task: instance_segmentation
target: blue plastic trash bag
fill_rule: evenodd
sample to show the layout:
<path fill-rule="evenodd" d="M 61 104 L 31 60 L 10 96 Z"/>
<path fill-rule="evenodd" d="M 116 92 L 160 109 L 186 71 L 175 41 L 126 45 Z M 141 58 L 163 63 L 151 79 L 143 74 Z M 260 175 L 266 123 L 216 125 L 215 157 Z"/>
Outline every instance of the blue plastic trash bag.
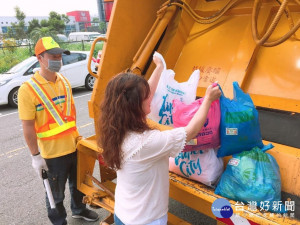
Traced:
<path fill-rule="evenodd" d="M 261 149 L 255 146 L 252 150 L 236 154 L 230 159 L 224 172 L 215 190 L 215 194 L 237 201 L 243 202 L 248 204 L 255 202 L 258 210 L 262 209 L 274 212 L 284 212 L 284 204 L 278 208 L 274 206 L 281 201 L 281 180 L 279 167 L 275 159 L 269 154 L 264 152 L 274 147 L 270 144 Z"/>
<path fill-rule="evenodd" d="M 250 150 L 254 147 L 262 148 L 263 146 L 260 129 L 259 122 L 258 113 L 253 103 L 249 94 L 245 94 L 239 86 L 237 82 L 233 82 L 234 98 L 231 100 L 223 95 L 223 91 L 220 100 L 221 117 L 220 126 L 220 139 L 221 145 L 218 151 L 217 157 L 222 157 L 231 155 L 245 151 Z"/>

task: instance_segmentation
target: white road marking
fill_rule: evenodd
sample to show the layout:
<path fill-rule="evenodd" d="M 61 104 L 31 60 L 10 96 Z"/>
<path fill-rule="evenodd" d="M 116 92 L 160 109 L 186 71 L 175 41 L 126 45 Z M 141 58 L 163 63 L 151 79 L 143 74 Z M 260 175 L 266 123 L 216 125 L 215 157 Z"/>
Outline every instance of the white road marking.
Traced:
<path fill-rule="evenodd" d="M 3 117 L 11 115 L 18 113 L 18 111 L 12 113 L 1 115 L 0 114 L 0 118 Z"/>
<path fill-rule="evenodd" d="M 88 93 L 90 94 L 87 94 L 79 96 L 74 97 L 74 99 L 77 98 L 87 96 L 92 94 L 93 93 Z"/>
<path fill-rule="evenodd" d="M 20 151 L 27 148 L 25 145 L 24 147 L 16 148 L 18 149 L 11 150 L 3 154 L 0 154 L 0 158 L 4 156 L 7 156 L 7 158 L 10 158 L 14 156 L 19 154 Z"/>

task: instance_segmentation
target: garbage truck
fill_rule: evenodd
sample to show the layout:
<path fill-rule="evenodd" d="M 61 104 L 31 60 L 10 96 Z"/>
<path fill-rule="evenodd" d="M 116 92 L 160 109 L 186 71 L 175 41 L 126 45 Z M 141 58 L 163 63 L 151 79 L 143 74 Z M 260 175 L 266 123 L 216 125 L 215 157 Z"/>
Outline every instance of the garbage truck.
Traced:
<path fill-rule="evenodd" d="M 250 95 L 259 113 L 260 128 L 264 144 L 272 143 L 275 147 L 267 152 L 276 159 L 280 169 L 281 177 L 282 202 L 293 202 L 289 214 L 274 214 L 257 209 L 255 212 L 244 205 L 237 207 L 238 202 L 228 199 L 233 210 L 233 214 L 238 216 L 240 222 L 234 222 L 230 224 L 300 224 L 300 32 L 300 0 L 181 0 L 115 0 L 113 6 L 106 36 L 97 38 L 92 45 L 92 52 L 97 42 L 104 41 L 101 59 L 97 73 L 92 75 L 97 79 L 88 105 L 90 117 L 94 119 L 95 128 L 99 127 L 100 106 L 107 83 L 115 75 L 123 71 L 129 71 L 148 79 L 155 67 L 152 61 L 153 52 L 157 51 L 163 55 L 168 68 L 175 71 L 175 79 L 179 82 L 184 82 L 195 69 L 200 69 L 200 78 L 197 89 L 197 97 L 203 97 L 207 86 L 213 82 L 218 81 L 225 95 L 230 98 L 233 96 L 232 82 L 237 81 L 244 92 Z M 86 195 L 84 199 L 85 203 L 104 208 L 111 214 L 102 221 L 113 224 L 115 182 L 116 174 L 114 170 L 105 166 L 101 155 L 102 149 L 97 144 L 97 140 L 101 133 L 98 128 L 94 136 L 83 138 L 78 144 L 78 189 Z M 228 223 L 217 219 L 211 209 L 213 202 L 223 197 L 215 194 L 213 189 L 198 182 L 187 179 L 170 172 L 169 176 L 170 186 L 170 197 L 202 214 L 217 220 L 218 224 Z M 189 224 L 177 215 L 169 213 L 168 224 Z M 95 165 L 99 165 L 99 178 L 94 175 Z M 225 166 L 231 156 L 223 157 Z M 160 124 L 159 129 L 170 129 Z"/>

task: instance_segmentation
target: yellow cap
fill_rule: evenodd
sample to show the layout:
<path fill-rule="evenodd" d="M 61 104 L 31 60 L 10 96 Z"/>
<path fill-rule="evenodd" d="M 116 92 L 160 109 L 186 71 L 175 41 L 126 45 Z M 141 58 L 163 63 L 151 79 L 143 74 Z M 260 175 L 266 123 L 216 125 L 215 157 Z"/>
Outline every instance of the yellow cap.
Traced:
<path fill-rule="evenodd" d="M 58 43 L 54 41 L 52 37 L 44 37 L 40 39 L 39 39 L 35 46 L 35 55 L 38 55 L 46 51 L 50 54 L 60 54 L 64 53 L 68 55 L 71 53 L 69 52 L 71 51 L 60 48 L 59 44 Z"/>

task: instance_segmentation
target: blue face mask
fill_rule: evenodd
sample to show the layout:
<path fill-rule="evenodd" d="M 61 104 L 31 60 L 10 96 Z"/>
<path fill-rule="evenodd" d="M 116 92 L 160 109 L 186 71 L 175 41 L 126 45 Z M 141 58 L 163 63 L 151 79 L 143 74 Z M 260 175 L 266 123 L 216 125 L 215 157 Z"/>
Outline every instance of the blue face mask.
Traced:
<path fill-rule="evenodd" d="M 48 67 L 47 69 L 53 72 L 59 72 L 62 66 L 62 64 L 61 60 L 50 60 L 49 58 L 48 63 Z"/>

